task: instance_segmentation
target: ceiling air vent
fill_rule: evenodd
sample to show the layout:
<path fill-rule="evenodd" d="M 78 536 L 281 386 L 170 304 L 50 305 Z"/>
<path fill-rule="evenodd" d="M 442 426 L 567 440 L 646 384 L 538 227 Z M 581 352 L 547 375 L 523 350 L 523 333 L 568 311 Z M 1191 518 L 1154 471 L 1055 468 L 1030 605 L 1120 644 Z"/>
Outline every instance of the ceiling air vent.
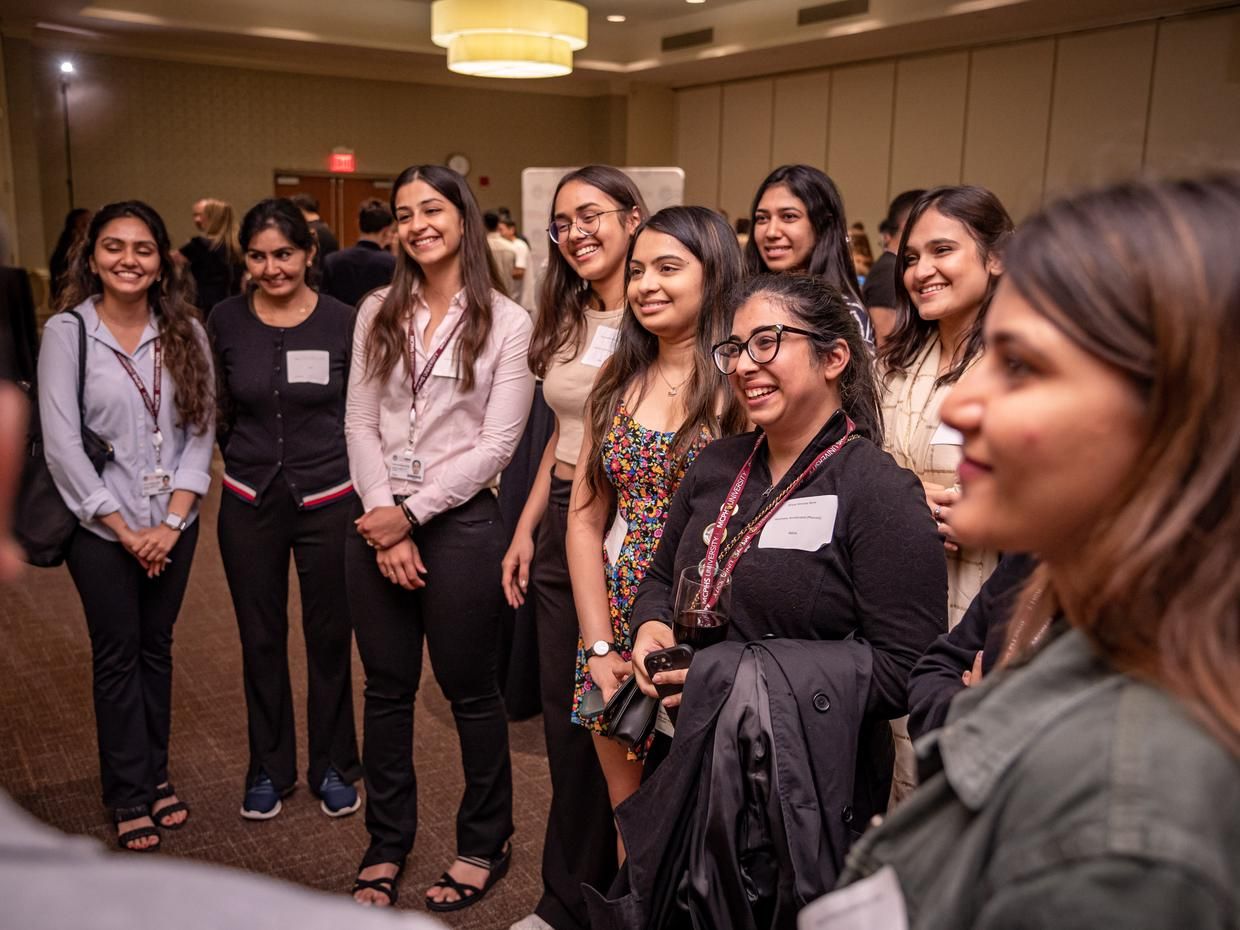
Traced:
<path fill-rule="evenodd" d="M 661 50 L 665 52 L 681 50 L 698 46 L 711 44 L 713 40 L 713 28 L 708 28 L 697 31 L 662 37 Z"/>
<path fill-rule="evenodd" d="M 869 0 L 834 0 L 836 1 L 798 9 L 797 25 L 802 26 L 816 24 L 869 12 Z"/>

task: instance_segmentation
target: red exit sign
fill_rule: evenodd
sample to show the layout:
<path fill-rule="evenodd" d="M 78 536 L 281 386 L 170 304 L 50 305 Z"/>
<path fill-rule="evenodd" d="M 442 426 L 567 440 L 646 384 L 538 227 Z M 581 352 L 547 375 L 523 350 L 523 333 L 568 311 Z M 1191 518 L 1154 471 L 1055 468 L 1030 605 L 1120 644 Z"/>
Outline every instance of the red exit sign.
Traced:
<path fill-rule="evenodd" d="M 352 173 L 356 171 L 356 157 L 354 152 L 350 150 L 334 150 L 329 157 L 329 168 L 332 173 Z"/>

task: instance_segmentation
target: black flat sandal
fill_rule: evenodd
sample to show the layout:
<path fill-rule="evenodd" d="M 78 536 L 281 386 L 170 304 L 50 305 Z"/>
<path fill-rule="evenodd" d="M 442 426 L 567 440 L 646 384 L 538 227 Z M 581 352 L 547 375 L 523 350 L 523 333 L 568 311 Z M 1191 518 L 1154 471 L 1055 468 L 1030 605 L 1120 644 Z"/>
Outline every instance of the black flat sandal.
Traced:
<path fill-rule="evenodd" d="M 362 890 L 372 890 L 380 892 L 388 898 L 388 907 L 395 907 L 399 894 L 398 887 L 403 871 L 403 864 L 394 876 L 369 879 L 356 878 L 351 892 L 351 896 Z M 375 906 L 362 904 L 362 902 L 355 902 L 364 906 Z"/>
<path fill-rule="evenodd" d="M 512 847 L 509 841 L 498 858 L 488 860 L 475 857 L 457 856 L 458 860 L 490 871 L 482 888 L 459 882 L 452 878 L 448 872 L 443 873 L 440 879 L 432 884 L 431 888 L 441 888 L 454 891 L 458 896 L 457 900 L 440 902 L 428 897 L 425 901 L 427 909 L 434 912 L 450 912 L 460 910 L 478 903 L 493 886 L 507 874 L 511 860 Z"/>
<path fill-rule="evenodd" d="M 159 833 L 157 827 L 153 825 L 136 827 L 121 833 L 117 837 L 117 846 L 124 851 L 139 853 L 145 853 L 157 851 L 160 847 L 160 843 L 145 847 L 134 847 L 129 844 L 143 838 L 152 837 L 159 838 Z M 113 809 L 113 823 L 118 825 L 122 822 L 150 816 L 149 805 L 142 804 L 133 807 Z"/>
<path fill-rule="evenodd" d="M 155 812 L 153 803 L 151 815 L 157 826 L 163 829 L 174 831 L 184 827 L 188 822 L 190 808 L 186 803 L 178 799 L 175 803 L 161 807 Z M 161 787 L 156 787 L 153 800 L 157 801 L 176 795 L 176 790 L 170 782 Z M 163 818 L 182 811 L 186 813 L 186 819 L 176 823 L 165 823 Z"/>

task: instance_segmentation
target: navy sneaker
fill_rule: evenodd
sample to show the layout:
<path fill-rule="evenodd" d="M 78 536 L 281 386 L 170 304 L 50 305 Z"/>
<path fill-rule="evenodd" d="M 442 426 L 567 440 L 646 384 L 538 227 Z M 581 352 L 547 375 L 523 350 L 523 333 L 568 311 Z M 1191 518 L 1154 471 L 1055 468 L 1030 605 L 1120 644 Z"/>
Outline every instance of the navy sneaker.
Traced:
<path fill-rule="evenodd" d="M 329 767 L 318 790 L 322 811 L 330 817 L 343 817 L 353 813 L 359 809 L 361 801 L 357 791 L 353 786 L 345 782 L 333 767 Z"/>
<path fill-rule="evenodd" d="M 240 813 L 243 818 L 253 820 L 265 820 L 273 818 L 282 811 L 281 795 L 265 772 L 260 771 L 257 780 L 247 788 Z"/>

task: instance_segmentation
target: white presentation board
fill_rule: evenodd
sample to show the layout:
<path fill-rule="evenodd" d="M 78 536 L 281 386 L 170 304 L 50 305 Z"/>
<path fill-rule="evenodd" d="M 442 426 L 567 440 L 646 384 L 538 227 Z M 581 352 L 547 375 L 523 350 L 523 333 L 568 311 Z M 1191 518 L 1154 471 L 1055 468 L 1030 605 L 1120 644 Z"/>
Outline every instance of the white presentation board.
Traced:
<path fill-rule="evenodd" d="M 529 242 L 531 249 L 531 267 L 536 275 L 536 294 L 551 244 L 546 232 L 550 217 L 552 196 L 561 178 L 575 167 L 532 167 L 522 171 L 522 210 L 520 231 Z M 623 171 L 631 177 L 641 192 L 651 214 L 667 206 L 683 204 L 685 175 L 683 169 L 676 167 L 623 167 Z"/>

